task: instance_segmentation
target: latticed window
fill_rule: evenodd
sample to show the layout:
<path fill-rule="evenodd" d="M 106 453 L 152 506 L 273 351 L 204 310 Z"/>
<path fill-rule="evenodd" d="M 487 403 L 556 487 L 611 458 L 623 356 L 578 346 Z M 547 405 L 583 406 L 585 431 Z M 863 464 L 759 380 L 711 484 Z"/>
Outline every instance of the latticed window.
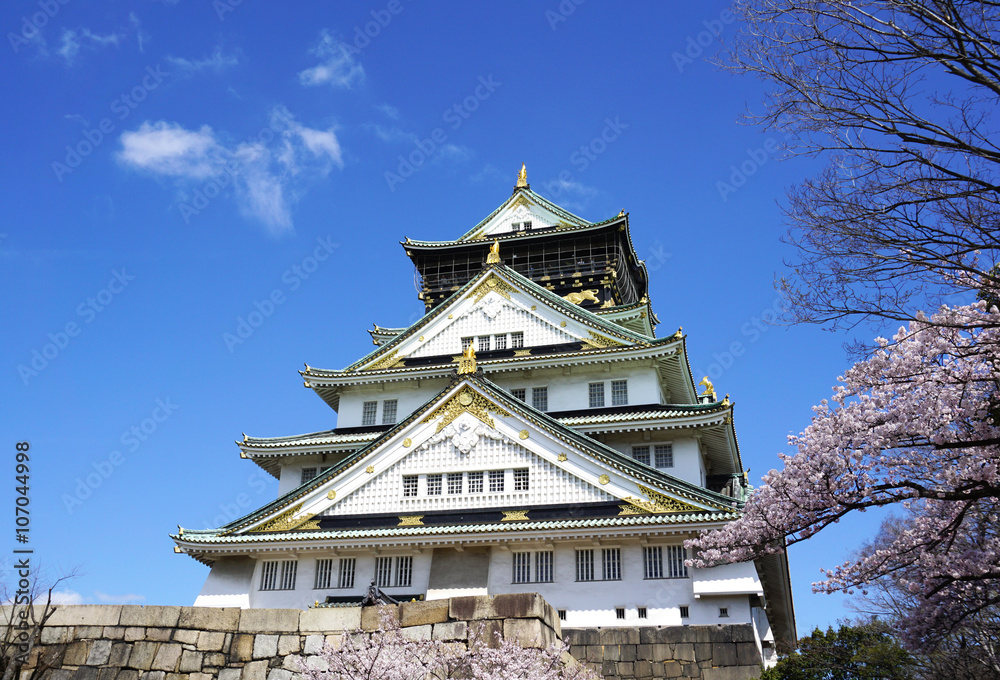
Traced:
<path fill-rule="evenodd" d="M 478 339 L 478 343 L 477 352 L 488 352 L 490 349 L 490 336 L 479 336 Z"/>
<path fill-rule="evenodd" d="M 333 569 L 333 559 L 317 559 L 316 562 L 314 589 L 329 589 L 331 585 Z"/>
<path fill-rule="evenodd" d="M 504 491 L 504 470 L 495 470 L 493 471 L 489 471 L 489 491 L 493 493 L 502 492 Z"/>
<path fill-rule="evenodd" d="M 613 406 L 628 405 L 628 399 L 627 380 L 617 380 L 611 382 L 612 404 Z"/>
<path fill-rule="evenodd" d="M 474 338 L 472 337 L 463 337 L 461 340 L 461 348 L 464 353 L 472 343 Z"/>
<path fill-rule="evenodd" d="M 607 548 L 602 550 L 602 576 L 604 580 L 621 580 L 621 552 L 620 548 Z"/>
<path fill-rule="evenodd" d="M 462 494 L 462 473 L 449 473 L 447 476 L 447 490 L 448 494 Z"/>
<path fill-rule="evenodd" d="M 282 561 L 265 561 L 262 565 L 262 569 L 260 590 L 294 590 L 295 588 L 297 569 L 297 561 L 293 560 L 286 560 Z"/>
<path fill-rule="evenodd" d="M 397 415 L 397 399 L 392 399 L 383 401 L 383 409 L 382 424 L 395 424 Z"/>
<path fill-rule="evenodd" d="M 442 474 L 431 474 L 427 475 L 427 495 L 430 496 L 442 495 Z"/>
<path fill-rule="evenodd" d="M 531 580 L 531 552 L 516 552 L 512 554 L 513 558 L 513 566 L 512 583 L 516 584 L 529 583 Z"/>
<path fill-rule="evenodd" d="M 355 581 L 356 558 L 341 558 L 339 562 L 338 588 L 353 588 Z"/>
<path fill-rule="evenodd" d="M 403 497 L 416 497 L 418 494 L 418 475 L 405 475 L 403 478 Z"/>
<path fill-rule="evenodd" d="M 273 561 L 266 561 L 262 563 L 260 591 L 276 590 L 277 575 L 279 567 L 279 562 Z"/>
<path fill-rule="evenodd" d="M 511 390 L 512 396 L 524 402 L 526 399 L 526 388 L 516 388 Z"/>
<path fill-rule="evenodd" d="M 666 546 L 666 561 L 665 570 L 667 578 L 686 578 L 688 574 L 687 568 L 684 563 L 686 559 L 686 549 L 682 546 Z"/>
<path fill-rule="evenodd" d="M 527 491 L 529 488 L 529 469 L 516 469 L 513 471 L 514 481 L 514 491 Z"/>
<path fill-rule="evenodd" d="M 378 403 L 377 401 L 367 401 L 363 403 L 362 422 L 362 426 L 370 426 L 376 424 L 376 418 Z"/>
<path fill-rule="evenodd" d="M 535 582 L 553 582 L 553 551 L 543 551 L 535 553 L 536 564 L 535 565 Z"/>
<path fill-rule="evenodd" d="M 662 547 L 656 546 L 654 547 L 643 547 L 643 555 L 644 579 L 659 579 L 663 578 L 663 570 Z"/>
<path fill-rule="evenodd" d="M 314 467 L 306 467 L 301 469 L 301 473 L 300 484 L 304 484 L 309 481 L 310 481 L 316 477 L 318 473 L 318 468 Z"/>
<path fill-rule="evenodd" d="M 392 585 L 391 577 L 392 561 L 392 557 L 376 557 L 375 562 L 375 577 L 376 585 L 380 587 L 388 587 Z"/>
<path fill-rule="evenodd" d="M 662 444 L 654 446 L 655 462 L 655 466 L 658 468 L 670 468 L 674 466 L 673 459 L 672 444 Z"/>
<path fill-rule="evenodd" d="M 548 410 L 548 400 L 547 387 L 536 387 L 532 389 L 532 406 L 536 409 L 542 411 Z"/>
<path fill-rule="evenodd" d="M 410 587 L 412 582 L 412 564 L 413 560 L 412 556 L 398 556 L 396 559 L 396 572 L 395 585 L 398 587 Z"/>
<path fill-rule="evenodd" d="M 507 348 L 507 334 L 500 334 L 495 336 L 495 350 L 503 350 Z"/>
<path fill-rule="evenodd" d="M 649 465 L 650 463 L 650 446 L 646 445 L 640 446 L 632 446 L 632 456 L 634 460 Z"/>
<path fill-rule="evenodd" d="M 594 581 L 594 549 L 576 550 L 576 581 Z"/>
<path fill-rule="evenodd" d="M 597 408 L 605 406 L 604 386 L 604 382 L 598 382 L 588 384 L 589 400 L 589 406 L 592 408 Z"/>
<path fill-rule="evenodd" d="M 524 344 L 524 336 L 523 332 L 512 332 L 511 335 L 511 348 L 515 349 L 519 348 L 523 348 Z"/>
<path fill-rule="evenodd" d="M 481 472 L 468 472 L 468 493 L 473 494 L 483 493 L 484 483 L 484 473 L 480 471 Z"/>

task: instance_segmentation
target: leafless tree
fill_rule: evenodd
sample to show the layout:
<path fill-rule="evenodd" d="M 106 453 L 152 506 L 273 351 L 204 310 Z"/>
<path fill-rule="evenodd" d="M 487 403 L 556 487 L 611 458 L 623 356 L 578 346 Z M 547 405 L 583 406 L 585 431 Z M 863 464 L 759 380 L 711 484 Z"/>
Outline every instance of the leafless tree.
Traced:
<path fill-rule="evenodd" d="M 790 190 L 785 211 L 790 228 L 786 239 L 794 248 L 790 273 L 778 282 L 792 305 L 786 321 L 819 323 L 835 329 L 863 321 L 905 320 L 956 295 L 968 303 L 984 281 L 997 287 L 1000 277 L 992 268 L 1000 259 L 1000 148 L 997 143 L 1000 90 L 1000 2 L 953 0 L 870 0 L 821 2 L 817 0 L 735 0 L 735 11 L 743 21 L 743 30 L 722 55 L 722 63 L 733 71 L 758 75 L 769 86 L 764 109 L 748 117 L 788 139 L 786 153 L 821 157 L 829 162 L 817 176 Z"/>
<path fill-rule="evenodd" d="M 47 586 L 43 584 L 44 577 L 30 579 L 27 587 L 15 586 L 5 582 L 0 583 L 0 599 L 4 604 L 0 618 L 0 667 L 2 671 L 2 680 L 13 680 L 28 659 L 41 637 L 41 631 L 58 607 L 53 598 L 58 586 L 65 581 L 73 578 L 78 574 L 74 571 L 50 581 Z M 40 677 L 50 666 L 46 658 L 40 656 L 30 678 Z"/>

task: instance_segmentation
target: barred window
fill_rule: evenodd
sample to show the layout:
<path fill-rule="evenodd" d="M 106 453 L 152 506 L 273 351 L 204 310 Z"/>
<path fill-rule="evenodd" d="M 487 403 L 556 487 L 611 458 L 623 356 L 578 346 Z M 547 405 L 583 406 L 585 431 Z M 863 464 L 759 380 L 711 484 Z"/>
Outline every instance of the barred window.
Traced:
<path fill-rule="evenodd" d="M 279 562 L 273 561 L 266 561 L 262 563 L 260 590 L 262 591 L 275 590 Z"/>
<path fill-rule="evenodd" d="M 427 495 L 432 496 L 441 495 L 442 491 L 442 474 L 438 473 L 439 474 L 431 474 L 427 475 Z"/>
<path fill-rule="evenodd" d="M 297 565 L 297 560 L 286 560 L 281 562 L 281 571 L 280 590 L 294 590 L 296 585 Z"/>
<path fill-rule="evenodd" d="M 531 552 L 515 552 L 513 555 L 513 568 L 512 583 L 516 584 L 529 583 L 531 574 L 530 565 Z"/>
<path fill-rule="evenodd" d="M 397 415 L 397 399 L 392 399 L 383 401 L 383 407 L 382 424 L 395 424 Z"/>
<path fill-rule="evenodd" d="M 682 546 L 666 546 L 666 562 L 665 569 L 666 577 L 671 578 L 686 578 L 688 574 L 687 568 L 684 563 L 686 560 L 686 549 Z"/>
<path fill-rule="evenodd" d="M 648 465 L 650 464 L 650 446 L 646 445 L 640 446 L 632 446 L 632 455 L 633 459 L 641 463 Z"/>
<path fill-rule="evenodd" d="M 517 349 L 518 348 L 523 348 L 524 344 L 524 336 L 523 332 L 512 332 L 511 335 L 511 348 Z"/>
<path fill-rule="evenodd" d="M 364 426 L 368 426 L 375 425 L 378 402 L 376 401 L 367 401 L 363 403 L 362 424 Z"/>
<path fill-rule="evenodd" d="M 526 399 L 526 388 L 516 388 L 511 390 L 512 396 L 524 402 Z"/>
<path fill-rule="evenodd" d="M 489 472 L 489 491 L 493 493 L 504 491 L 504 470 L 494 470 Z"/>
<path fill-rule="evenodd" d="M 447 476 L 447 494 L 462 494 L 462 473 L 449 473 Z"/>
<path fill-rule="evenodd" d="M 655 466 L 658 468 L 673 468 L 673 461 L 672 444 L 662 444 L 654 446 L 655 462 Z"/>
<path fill-rule="evenodd" d="M 611 381 L 612 404 L 613 406 L 628 405 L 628 397 L 627 380 Z"/>
<path fill-rule="evenodd" d="M 514 491 L 527 491 L 529 488 L 529 469 L 516 469 L 513 471 L 514 481 Z"/>
<path fill-rule="evenodd" d="M 392 557 L 376 557 L 375 562 L 375 577 L 376 585 L 380 587 L 388 587 L 392 585 L 391 577 L 392 561 Z"/>
<path fill-rule="evenodd" d="M 480 471 L 481 472 L 468 472 L 468 493 L 472 494 L 475 493 L 483 493 L 484 484 L 483 479 L 484 473 Z"/>
<path fill-rule="evenodd" d="M 624 607 L 618 607 L 614 609 L 616 613 L 616 618 L 622 620 L 626 618 L 626 611 Z"/>
<path fill-rule="evenodd" d="M 490 336 L 478 336 L 478 341 L 477 352 L 488 352 L 490 349 Z"/>
<path fill-rule="evenodd" d="M 689 605 L 680 605 L 679 610 L 680 618 L 689 618 Z"/>
<path fill-rule="evenodd" d="M 317 559 L 316 562 L 314 589 L 329 589 L 331 585 L 333 569 L 333 559 Z"/>
<path fill-rule="evenodd" d="M 536 387 L 532 389 L 532 405 L 536 410 L 545 411 L 548 409 L 547 387 Z"/>
<path fill-rule="evenodd" d="M 503 350 L 507 348 L 507 334 L 500 334 L 495 336 L 495 350 Z"/>
<path fill-rule="evenodd" d="M 403 475 L 403 497 L 416 497 L 418 494 L 418 475 Z"/>
<path fill-rule="evenodd" d="M 607 548 L 602 550 L 602 574 L 603 580 L 621 580 L 621 552 L 620 548 Z"/>
<path fill-rule="evenodd" d="M 412 564 L 413 560 L 412 556 L 398 556 L 396 559 L 396 571 L 395 586 L 400 587 L 410 587 L 412 582 Z"/>
<path fill-rule="evenodd" d="M 589 404 L 590 408 L 596 408 L 605 406 L 604 387 L 604 382 L 597 382 L 595 383 L 589 383 L 588 387 L 589 395 Z"/>
<path fill-rule="evenodd" d="M 647 613 L 647 608 L 645 607 L 638 607 L 637 610 L 637 617 L 640 619 L 644 619 L 648 618 Z"/>
<path fill-rule="evenodd" d="M 553 551 L 544 551 L 535 553 L 536 564 L 535 565 L 535 581 L 540 583 L 553 582 Z"/>
<path fill-rule="evenodd" d="M 657 546 L 653 547 L 643 547 L 644 579 L 659 579 L 663 578 L 663 570 L 662 547 Z"/>
<path fill-rule="evenodd" d="M 260 590 L 294 590 L 295 588 L 297 569 L 297 560 L 285 560 L 283 561 L 266 561 L 262 563 L 261 581 Z"/>
<path fill-rule="evenodd" d="M 338 588 L 354 588 L 355 576 L 356 558 L 340 558 L 339 565 Z"/>
<path fill-rule="evenodd" d="M 461 340 L 461 348 L 464 353 L 472 343 L 474 338 L 472 337 L 462 337 Z"/>
<path fill-rule="evenodd" d="M 576 550 L 576 581 L 594 581 L 594 549 Z"/>
<path fill-rule="evenodd" d="M 720 607 L 719 610 L 719 617 L 721 618 L 725 618 L 729 617 L 728 607 Z"/>
<path fill-rule="evenodd" d="M 306 467 L 301 469 L 301 473 L 300 484 L 304 484 L 310 481 L 316 477 L 318 473 L 318 467 Z"/>

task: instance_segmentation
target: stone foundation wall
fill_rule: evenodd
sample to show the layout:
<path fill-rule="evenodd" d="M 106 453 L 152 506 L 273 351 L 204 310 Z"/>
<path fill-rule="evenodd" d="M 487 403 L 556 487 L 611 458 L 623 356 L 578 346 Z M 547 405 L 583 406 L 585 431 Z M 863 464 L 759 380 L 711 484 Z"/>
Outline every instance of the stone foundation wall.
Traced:
<path fill-rule="evenodd" d="M 570 647 L 571 656 L 593 668 L 607 680 L 624 680 L 652 678 L 676 678 L 706 680 L 745 680 L 759 676 L 761 659 L 751 624 L 729 624 L 731 625 L 584 629 L 562 629 L 562 638 Z"/>

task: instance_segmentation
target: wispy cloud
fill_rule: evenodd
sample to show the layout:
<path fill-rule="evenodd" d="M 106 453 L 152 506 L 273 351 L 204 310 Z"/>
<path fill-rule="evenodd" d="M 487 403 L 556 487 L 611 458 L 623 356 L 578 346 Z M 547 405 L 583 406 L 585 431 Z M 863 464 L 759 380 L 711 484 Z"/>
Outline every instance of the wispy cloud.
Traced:
<path fill-rule="evenodd" d="M 188 73 L 194 73 L 204 71 L 209 71 L 220 73 L 228 68 L 238 65 L 242 54 L 238 51 L 227 54 L 223 52 L 221 47 L 217 47 L 210 55 L 200 59 L 188 59 L 180 57 L 169 56 L 165 59 L 171 64 Z"/>
<path fill-rule="evenodd" d="M 388 104 L 384 104 L 376 105 L 376 109 L 383 113 L 387 117 L 393 120 L 397 120 L 400 116 L 398 109 Z"/>
<path fill-rule="evenodd" d="M 82 49 L 96 50 L 111 45 L 118 47 L 125 36 L 125 32 L 115 32 L 104 34 L 95 33 L 86 28 L 79 28 L 75 29 L 63 29 L 60 46 L 56 53 L 69 65 L 75 63 Z"/>
<path fill-rule="evenodd" d="M 242 213 L 261 222 L 276 234 L 291 230 L 293 226 L 291 208 L 312 182 L 324 177 L 334 168 L 343 168 L 342 151 L 334 128 L 323 130 L 304 126 L 282 105 L 271 111 L 271 125 L 253 140 L 233 145 L 223 143 L 209 125 L 190 130 L 178 124 L 164 121 L 144 122 L 136 130 L 123 133 L 120 139 L 122 147 L 116 156 L 122 165 L 157 176 L 174 179 L 183 193 L 200 182 L 226 175 L 231 177 L 238 205 Z"/>
<path fill-rule="evenodd" d="M 322 62 L 317 65 L 299 72 L 298 76 L 301 84 L 308 86 L 315 86 L 327 84 L 337 88 L 351 88 L 355 83 L 363 80 L 365 76 L 364 69 L 354 56 L 355 48 L 333 37 L 327 30 L 323 29 L 320 34 L 319 42 L 309 52 L 320 58 Z"/>
<path fill-rule="evenodd" d="M 95 596 L 101 603 L 120 604 L 126 604 L 139 602 L 143 602 L 147 599 L 144 595 L 131 593 L 120 595 L 114 595 L 105 593 L 101 591 L 95 591 Z"/>
<path fill-rule="evenodd" d="M 82 604 L 84 603 L 84 599 L 80 593 L 72 590 L 56 590 L 52 592 L 52 603 L 54 604 L 71 605 Z M 43 601 L 48 597 L 47 593 L 39 597 Z"/>

